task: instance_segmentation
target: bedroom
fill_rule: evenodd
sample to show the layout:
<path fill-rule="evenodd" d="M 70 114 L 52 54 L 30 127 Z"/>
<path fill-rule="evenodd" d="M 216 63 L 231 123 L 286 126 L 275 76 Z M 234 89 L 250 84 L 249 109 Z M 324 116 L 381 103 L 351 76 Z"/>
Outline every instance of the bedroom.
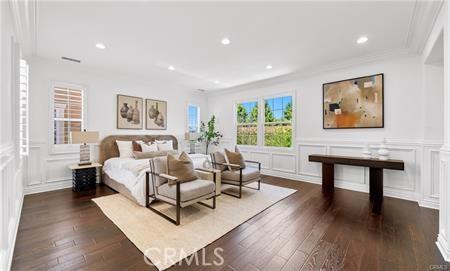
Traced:
<path fill-rule="evenodd" d="M 227 2 L 32 1 L 1 1 L 1 41 L 0 196 L 0 270 L 60 269 L 215 270 L 298 270 L 303 269 L 378 270 L 446 270 L 450 256 L 450 192 L 448 167 L 450 134 L 449 41 L 450 7 L 446 1 Z M 168 176 L 171 163 L 180 167 L 176 180 Z"/>

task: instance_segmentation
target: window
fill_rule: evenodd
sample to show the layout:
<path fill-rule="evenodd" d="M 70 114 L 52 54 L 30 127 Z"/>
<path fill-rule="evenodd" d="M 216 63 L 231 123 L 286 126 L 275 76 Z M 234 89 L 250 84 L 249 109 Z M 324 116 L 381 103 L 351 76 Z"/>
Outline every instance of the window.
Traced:
<path fill-rule="evenodd" d="M 195 105 L 188 105 L 188 131 L 191 133 L 195 133 L 199 132 L 200 122 L 200 110 L 199 106 Z"/>
<path fill-rule="evenodd" d="M 292 143 L 292 96 L 286 96 L 282 97 L 279 97 L 267 99 L 264 100 L 264 146 L 281 147 L 291 147 Z"/>
<path fill-rule="evenodd" d="M 55 85 L 53 91 L 53 110 L 54 144 L 70 144 L 70 133 L 73 131 L 81 131 L 84 127 L 84 94 L 82 89 L 60 85 Z"/>
<path fill-rule="evenodd" d="M 237 145 L 257 145 L 258 139 L 257 141 L 258 119 L 258 102 L 244 102 L 242 103 L 238 103 L 236 108 L 237 124 Z"/>
<path fill-rule="evenodd" d="M 20 70 L 19 93 L 20 91 L 19 98 L 19 123 L 20 137 L 19 135 L 20 141 L 20 154 L 26 156 L 29 152 L 29 134 L 28 115 L 29 109 L 28 105 L 29 73 L 29 66 L 25 60 L 20 60 Z"/>

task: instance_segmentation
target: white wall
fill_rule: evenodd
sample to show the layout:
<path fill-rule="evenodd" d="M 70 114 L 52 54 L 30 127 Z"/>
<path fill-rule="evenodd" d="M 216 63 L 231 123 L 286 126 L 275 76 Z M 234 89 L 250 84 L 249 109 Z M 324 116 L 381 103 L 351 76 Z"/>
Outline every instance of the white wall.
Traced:
<path fill-rule="evenodd" d="M 182 88 L 156 82 L 147 82 L 143 77 L 133 77 L 77 64 L 34 57 L 29 60 L 30 70 L 30 157 L 28 167 L 28 178 L 25 188 L 25 193 L 31 193 L 67 187 L 71 187 L 71 173 L 67 166 L 76 163 L 79 159 L 79 146 L 62 153 L 53 152 L 51 135 L 53 127 L 50 118 L 50 105 L 53 82 L 60 82 L 81 85 L 86 89 L 87 108 L 86 117 L 86 130 L 100 131 L 100 137 L 116 134 L 172 134 L 178 136 L 181 146 L 183 143 L 182 139 L 187 126 L 187 104 L 192 102 L 201 106 L 201 119 L 205 119 L 207 114 L 206 105 L 206 98 L 202 92 L 191 92 Z M 116 129 L 116 94 L 121 94 L 167 101 L 168 109 L 168 130 L 132 130 Z M 95 160 L 97 153 L 97 147 L 92 147 Z"/>
<path fill-rule="evenodd" d="M 405 171 L 385 171 L 385 195 L 418 201 L 421 205 L 437 208 L 438 198 L 425 195 L 422 182 L 426 182 L 425 187 L 438 187 L 437 159 L 432 160 L 434 168 L 426 170 L 422 168 L 424 157 L 439 149 L 442 142 L 442 119 L 436 118 L 435 121 L 427 122 L 427 130 L 434 130 L 433 135 L 425 140 L 424 117 L 439 116 L 443 113 L 441 105 L 424 115 L 422 78 L 423 74 L 423 67 L 420 57 L 410 56 L 402 56 L 397 58 L 353 66 L 308 77 L 291 78 L 284 81 L 280 80 L 267 81 L 229 90 L 222 93 L 208 95 L 208 103 L 209 113 L 217 115 L 219 130 L 224 133 L 224 146 L 234 144 L 236 131 L 234 123 L 234 106 L 237 101 L 272 95 L 285 92 L 293 92 L 296 102 L 296 118 L 295 143 L 292 149 L 272 149 L 257 147 L 241 147 L 247 157 L 261 161 L 267 174 L 290 177 L 295 179 L 321 183 L 320 164 L 308 162 L 308 155 L 313 153 L 351 155 L 361 155 L 364 143 L 369 142 L 374 152 L 382 138 L 387 139 L 392 158 L 404 159 L 406 163 Z M 365 76 L 384 72 L 385 129 L 363 129 L 323 130 L 322 125 L 322 84 L 343 79 Z M 368 169 L 348 166 L 336 166 L 336 186 L 361 191 L 368 191 Z M 429 104 L 442 98 L 442 93 L 437 92 Z M 436 193 L 430 189 L 428 193 Z"/>
<path fill-rule="evenodd" d="M 17 117 L 18 113 L 18 71 L 19 47 L 15 38 L 14 29 L 9 6 L 7 2 L 0 1 L 0 30 L 1 35 L 0 50 L 1 67 L 0 76 L 1 95 L 0 106 L 0 110 L 1 114 L 0 119 L 0 270 L 8 270 L 11 264 L 15 241 L 15 237 L 17 232 L 23 199 L 22 176 L 22 166 L 23 160 L 19 154 L 18 133 Z"/>

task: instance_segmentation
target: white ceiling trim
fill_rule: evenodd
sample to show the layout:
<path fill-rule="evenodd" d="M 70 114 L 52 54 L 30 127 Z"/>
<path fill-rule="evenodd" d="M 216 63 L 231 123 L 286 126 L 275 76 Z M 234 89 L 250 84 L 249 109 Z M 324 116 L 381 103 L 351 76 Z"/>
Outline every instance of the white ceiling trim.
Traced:
<path fill-rule="evenodd" d="M 442 7 L 444 2 L 443 0 L 433 1 L 423 1 L 417 0 L 415 4 L 413 14 L 410 22 L 408 34 L 405 43 L 405 47 L 410 49 L 414 52 L 419 54 L 423 52 L 426 43 L 434 25 L 440 11 Z"/>
<path fill-rule="evenodd" d="M 20 43 L 22 51 L 22 56 L 26 58 L 36 55 L 37 51 L 37 0 L 29 0 L 25 1 L 17 0 L 10 0 L 9 4 L 12 16 L 14 27 L 18 42 Z"/>

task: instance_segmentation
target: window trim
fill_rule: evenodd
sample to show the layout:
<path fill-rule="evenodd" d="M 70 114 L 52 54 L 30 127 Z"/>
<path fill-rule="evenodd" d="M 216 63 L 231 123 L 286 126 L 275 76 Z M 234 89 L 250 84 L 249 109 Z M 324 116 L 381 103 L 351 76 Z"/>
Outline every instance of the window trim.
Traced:
<path fill-rule="evenodd" d="M 82 129 L 86 129 L 87 125 L 87 96 L 88 92 L 86 86 L 80 84 L 70 83 L 58 81 L 53 81 L 50 86 L 48 101 L 49 99 L 49 106 L 48 119 L 49 123 L 48 130 L 48 139 L 50 152 L 54 154 L 74 154 L 79 153 L 79 144 L 55 144 L 54 141 L 53 128 L 54 130 L 54 119 L 53 115 L 54 107 L 54 88 L 56 87 L 71 88 L 81 90 L 83 95 L 82 123 Z"/>
<path fill-rule="evenodd" d="M 189 132 L 190 132 L 189 127 L 189 107 L 192 106 L 193 106 L 197 107 L 197 129 L 196 133 L 198 133 L 200 132 L 201 116 L 201 109 L 200 105 L 199 105 L 195 103 L 188 103 L 186 107 L 186 115 L 187 113 L 186 120 L 186 131 Z"/>
<path fill-rule="evenodd" d="M 297 125 L 296 91 L 294 89 L 293 91 L 283 92 L 255 97 L 255 96 L 243 99 L 235 100 L 234 105 L 234 136 L 233 140 L 237 146 L 250 149 L 262 149 L 274 151 L 294 151 L 295 146 Z M 274 98 L 281 97 L 285 96 L 292 96 L 292 117 L 291 121 L 292 127 L 292 143 L 290 147 L 266 146 L 264 145 L 265 119 L 264 111 L 265 109 L 265 104 L 264 100 Z M 252 102 L 256 101 L 258 104 L 257 141 L 257 145 L 238 145 L 237 142 L 237 104 L 245 102 Z"/>

